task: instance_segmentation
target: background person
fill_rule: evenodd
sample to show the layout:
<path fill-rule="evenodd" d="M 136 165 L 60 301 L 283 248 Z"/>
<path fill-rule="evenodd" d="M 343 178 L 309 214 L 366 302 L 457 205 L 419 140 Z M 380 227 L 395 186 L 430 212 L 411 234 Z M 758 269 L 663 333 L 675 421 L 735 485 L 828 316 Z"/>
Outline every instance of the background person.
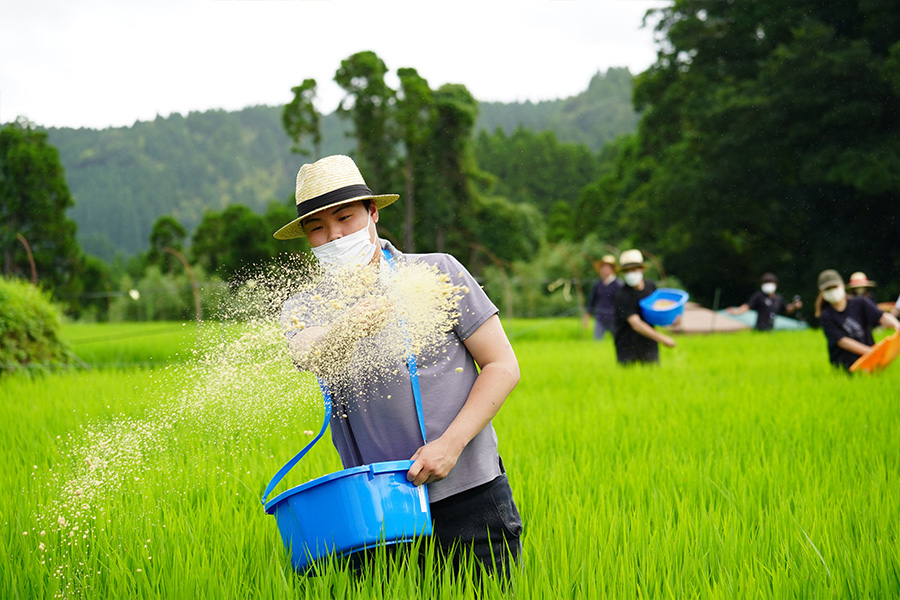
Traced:
<path fill-rule="evenodd" d="M 819 296 L 816 301 L 816 315 L 819 319 L 826 338 L 830 363 L 849 371 L 850 366 L 862 355 L 869 351 L 874 344 L 872 333 L 873 328 L 878 325 L 900 331 L 900 322 L 893 316 L 880 310 L 871 300 L 864 296 L 848 297 L 845 291 L 844 282 L 836 270 L 824 270 L 818 277 Z"/>
<path fill-rule="evenodd" d="M 354 162 L 347 156 L 331 156 L 303 166 L 298 173 L 296 195 L 298 218 L 274 233 L 279 240 L 306 236 L 316 258 L 326 266 L 366 265 L 375 271 L 390 268 L 382 254 L 385 249 L 398 265 L 417 260 L 447 273 L 452 283 L 469 289 L 459 300 L 459 317 L 437 351 L 416 355 L 427 444 L 423 444 L 406 358 L 377 371 L 363 363 L 350 382 L 330 376 L 320 357 L 352 355 L 385 329 L 399 326 L 397 319 L 388 317 L 387 303 L 377 298 L 378 285 L 390 285 L 388 278 L 372 277 L 371 289 L 331 322 L 317 321 L 318 303 L 324 302 L 315 289 L 292 297 L 284 304 L 282 319 L 291 354 L 298 366 L 313 371 L 330 385 L 333 404 L 331 419 L 332 439 L 345 468 L 385 461 L 413 459 L 406 478 L 416 485 L 428 484 L 434 535 L 445 552 L 457 545 L 469 547 L 489 572 L 508 573 L 520 550 L 521 521 L 497 448 L 497 439 L 491 421 L 519 380 L 518 362 L 498 317 L 498 311 L 468 271 L 449 254 L 405 255 L 377 235 L 378 211 L 398 199 L 398 195 L 373 195 Z M 348 285 L 340 276 L 337 285 Z M 296 324 L 298 314 L 306 321 Z"/>
<path fill-rule="evenodd" d="M 591 290 L 586 307 L 586 311 L 583 317 L 583 324 L 586 328 L 593 316 L 595 323 L 593 336 L 595 340 L 602 340 L 608 330 L 614 335 L 615 315 L 615 296 L 624 283 L 616 277 L 616 258 L 612 255 L 604 255 L 600 260 L 597 269 L 599 278 L 594 284 Z"/>
<path fill-rule="evenodd" d="M 876 283 L 868 279 L 865 273 L 858 271 L 851 274 L 846 287 L 850 296 L 865 296 L 874 300 L 873 293 L 873 288 L 876 287 Z"/>
<path fill-rule="evenodd" d="M 777 278 L 773 273 L 764 273 L 761 278 L 760 290 L 756 291 L 747 302 L 737 307 L 726 308 L 728 313 L 734 315 L 740 315 L 752 309 L 758 314 L 755 326 L 756 331 L 770 331 L 774 329 L 775 317 L 779 314 L 792 314 L 802 306 L 802 302 L 798 298 L 787 305 L 782 296 L 776 293 L 778 283 Z"/>
<path fill-rule="evenodd" d="M 655 330 L 653 326 L 643 320 L 639 302 L 657 289 L 653 282 L 644 279 L 645 264 L 640 250 L 632 249 L 623 252 L 620 256 L 620 267 L 625 285 L 620 288 L 615 298 L 615 320 L 614 339 L 618 363 L 625 365 L 637 362 L 652 363 L 659 363 L 659 343 L 671 348 L 676 345 L 672 338 Z"/>

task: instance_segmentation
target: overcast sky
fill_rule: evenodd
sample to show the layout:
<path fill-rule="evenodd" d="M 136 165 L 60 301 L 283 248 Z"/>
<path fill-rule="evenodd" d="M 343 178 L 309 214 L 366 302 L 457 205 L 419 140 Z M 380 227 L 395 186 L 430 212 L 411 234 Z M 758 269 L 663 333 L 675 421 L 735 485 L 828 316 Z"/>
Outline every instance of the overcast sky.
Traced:
<path fill-rule="evenodd" d="M 0 122 L 8 122 L 20 115 L 46 127 L 92 127 L 128 126 L 163 115 L 220 108 L 232 110 L 258 104 L 281 105 L 291 100 L 291 88 L 309 77 L 318 80 L 318 109 L 325 114 L 335 109 L 343 93 L 332 80 L 341 60 L 360 50 L 376 51 L 393 73 L 400 67 L 413 67 L 435 88 L 445 83 L 463 83 L 478 100 L 507 102 L 564 98 L 583 91 L 594 74 L 612 67 L 627 67 L 636 75 L 655 61 L 656 51 L 652 27 L 640 27 L 646 10 L 668 4 L 659 0 L 123 0 L 0 0 Z"/>

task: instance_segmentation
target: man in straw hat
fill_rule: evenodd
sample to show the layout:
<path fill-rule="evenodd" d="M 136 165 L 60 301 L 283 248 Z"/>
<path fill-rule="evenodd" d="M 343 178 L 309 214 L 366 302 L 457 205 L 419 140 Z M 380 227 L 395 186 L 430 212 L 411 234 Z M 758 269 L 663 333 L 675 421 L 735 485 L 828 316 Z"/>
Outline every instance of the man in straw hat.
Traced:
<path fill-rule="evenodd" d="M 501 325 L 497 309 L 471 275 L 455 258 L 446 254 L 403 254 L 376 233 L 381 210 L 399 198 L 397 194 L 377 195 L 368 188 L 354 161 L 347 156 L 329 156 L 299 169 L 296 187 L 297 218 L 277 231 L 274 237 L 284 239 L 306 236 L 317 260 L 325 267 L 359 266 L 383 273 L 414 261 L 435 267 L 466 293 L 459 296 L 458 317 L 435 356 L 416 356 L 424 427 L 429 441 L 423 442 L 408 363 L 404 359 L 384 370 L 332 388 L 332 439 L 346 468 L 383 461 L 414 460 L 406 478 L 416 485 L 428 484 L 434 536 L 445 551 L 457 545 L 468 546 L 489 572 L 507 573 L 519 554 L 522 525 L 497 448 L 497 439 L 491 421 L 519 380 L 518 362 Z M 292 315 L 310 315 L 310 295 L 301 293 L 286 302 L 282 318 L 292 355 L 299 366 L 313 371 L 328 381 L 312 356 L 327 356 L 331 348 L 348 344 L 357 350 L 386 328 L 400 327 L 399 321 L 385 318 L 385 305 L 369 300 L 356 301 L 344 312 L 352 317 L 340 324 L 343 315 L 331 322 L 305 322 L 303 328 L 292 326 Z M 372 288 L 391 284 L 376 276 Z"/>
<path fill-rule="evenodd" d="M 670 348 L 675 347 L 675 342 L 670 337 L 655 330 L 653 326 L 643 320 L 639 302 L 657 289 L 654 283 L 644 279 L 645 265 L 641 250 L 631 249 L 621 253 L 619 261 L 625 285 L 618 292 L 615 299 L 615 328 L 614 339 L 618 363 L 626 365 L 638 362 L 649 363 L 659 363 L 658 343 L 661 343 Z"/>
<path fill-rule="evenodd" d="M 591 317 L 595 318 L 594 339 L 602 340 L 608 330 L 614 334 L 615 311 L 614 300 L 616 295 L 623 284 L 616 276 L 616 259 L 612 254 L 606 254 L 594 266 L 600 278 L 594 283 L 589 296 L 582 324 L 587 327 Z"/>

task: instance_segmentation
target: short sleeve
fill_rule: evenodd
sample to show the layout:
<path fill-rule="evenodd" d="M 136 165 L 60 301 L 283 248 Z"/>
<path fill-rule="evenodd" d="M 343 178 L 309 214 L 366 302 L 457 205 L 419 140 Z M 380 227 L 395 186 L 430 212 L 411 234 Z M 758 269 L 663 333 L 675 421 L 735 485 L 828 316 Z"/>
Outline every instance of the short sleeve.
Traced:
<path fill-rule="evenodd" d="M 827 340 L 832 343 L 835 343 L 842 338 L 848 336 L 835 320 L 835 314 L 831 311 L 824 311 L 821 316 L 820 323 Z"/>
<path fill-rule="evenodd" d="M 458 286 L 463 290 L 459 302 L 459 318 L 453 329 L 461 341 L 465 340 L 475 332 L 482 324 L 499 311 L 475 279 L 469 272 L 457 259 L 450 255 L 444 254 L 436 265 L 438 269 L 448 274 L 454 286 Z"/>
<path fill-rule="evenodd" d="M 871 327 L 877 326 L 884 312 L 878 308 L 874 301 L 867 297 L 863 296 L 862 298 L 863 302 L 863 311 L 866 320 Z"/>

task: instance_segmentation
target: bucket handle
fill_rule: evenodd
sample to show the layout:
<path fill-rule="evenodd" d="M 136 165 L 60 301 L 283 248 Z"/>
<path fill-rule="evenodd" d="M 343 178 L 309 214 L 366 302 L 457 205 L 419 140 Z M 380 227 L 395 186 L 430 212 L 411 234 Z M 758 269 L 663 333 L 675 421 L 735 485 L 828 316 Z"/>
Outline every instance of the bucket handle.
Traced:
<path fill-rule="evenodd" d="M 262 497 L 262 505 L 266 504 L 268 496 L 284 477 L 296 464 L 321 438 L 328 427 L 330 420 L 332 408 L 332 400 L 327 385 L 319 378 L 319 385 L 323 393 L 324 405 L 324 417 L 322 426 L 315 438 L 311 441 L 296 455 L 277 472 L 268 485 Z M 407 365 L 410 376 L 418 422 L 423 440 L 423 444 L 427 442 L 420 388 L 415 355 L 412 350 L 411 342 L 405 332 L 405 324 L 401 321 L 404 331 L 404 342 L 408 351 L 407 358 Z M 394 257 L 385 249 L 381 250 L 392 271 L 396 268 Z"/>
<path fill-rule="evenodd" d="M 326 384 L 320 379 L 319 384 L 323 393 L 324 403 L 324 416 L 322 425 L 317 435 L 276 473 L 266 488 L 261 501 L 264 506 L 266 504 L 268 496 L 277 485 L 284 477 L 296 464 L 319 440 L 324 434 L 328 426 L 331 415 L 332 403 L 331 396 Z"/>

